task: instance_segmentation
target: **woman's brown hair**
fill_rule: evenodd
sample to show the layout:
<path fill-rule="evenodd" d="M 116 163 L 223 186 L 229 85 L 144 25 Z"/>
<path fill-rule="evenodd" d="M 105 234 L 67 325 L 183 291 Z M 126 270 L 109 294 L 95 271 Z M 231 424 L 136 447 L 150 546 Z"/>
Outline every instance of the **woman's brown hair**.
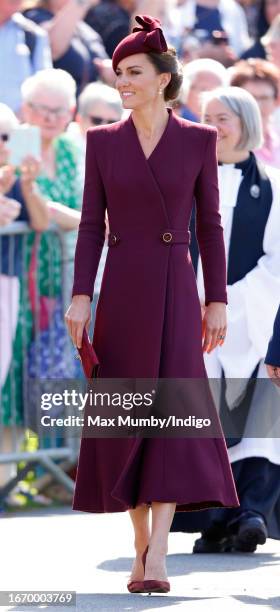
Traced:
<path fill-rule="evenodd" d="M 164 100 L 167 101 L 175 100 L 178 96 L 182 85 L 183 79 L 183 71 L 182 66 L 178 59 L 175 48 L 173 47 L 169 47 L 168 50 L 162 53 L 153 52 L 149 52 L 147 55 L 149 59 L 155 68 L 158 74 L 169 72 L 171 73 L 171 77 L 170 81 L 164 90 Z"/>
<path fill-rule="evenodd" d="M 275 99 L 277 99 L 279 94 L 279 85 L 280 73 L 277 67 L 269 61 L 257 58 L 250 58 L 247 60 L 242 60 L 235 64 L 235 65 L 232 69 L 230 83 L 232 86 L 243 87 L 249 82 L 264 82 L 270 85 L 273 90 Z"/>

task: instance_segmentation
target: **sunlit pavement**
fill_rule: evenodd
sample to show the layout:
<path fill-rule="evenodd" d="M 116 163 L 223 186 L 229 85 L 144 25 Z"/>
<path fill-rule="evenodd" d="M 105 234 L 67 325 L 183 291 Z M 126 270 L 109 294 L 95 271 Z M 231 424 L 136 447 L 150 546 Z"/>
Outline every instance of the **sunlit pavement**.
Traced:
<path fill-rule="evenodd" d="M 239 610 L 260 612 L 264 610 L 280 610 L 280 542 L 270 539 L 253 554 L 231 553 L 219 555 L 195 555 L 191 553 L 194 539 L 199 536 L 172 533 L 169 538 L 169 550 L 167 566 L 172 591 L 167 595 L 132 595 L 127 592 L 126 585 L 133 557 L 132 530 L 126 513 L 101 515 L 74 512 L 69 508 L 36 511 L 1 517 L 0 522 L 0 540 L 1 544 L 0 581 L 2 591 L 77 591 L 76 611 L 98 611 L 167 610 L 202 612 L 229 612 Z M 60 606 L 40 607 L 18 605 L 5 607 L 0 610 L 27 611 L 46 609 L 55 612 L 72 612 L 73 607 Z"/>

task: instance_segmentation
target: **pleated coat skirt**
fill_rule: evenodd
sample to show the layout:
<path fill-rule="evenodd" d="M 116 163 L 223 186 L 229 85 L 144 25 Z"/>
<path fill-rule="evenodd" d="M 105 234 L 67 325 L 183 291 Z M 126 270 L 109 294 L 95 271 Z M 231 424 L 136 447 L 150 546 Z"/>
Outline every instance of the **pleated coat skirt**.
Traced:
<path fill-rule="evenodd" d="M 212 128 L 195 124 L 180 118 L 168 108 L 169 118 L 164 133 L 149 158 L 145 158 L 131 115 L 123 121 L 89 130 L 87 138 L 86 168 L 82 215 L 76 250 L 73 295 L 86 294 L 92 298 L 95 278 L 104 241 L 106 210 L 110 227 L 109 246 L 96 314 L 93 343 L 100 361 L 100 378 L 155 379 L 159 378 L 206 379 L 202 348 L 202 321 L 195 276 L 188 248 L 189 240 L 188 228 L 194 199 L 197 211 L 197 236 L 204 269 L 206 304 L 215 301 L 226 302 L 226 273 L 223 234 L 219 211 L 216 148 L 216 131 Z M 214 507 L 235 507 L 239 505 L 226 447 L 217 413 L 209 397 L 209 410 L 220 433 L 218 437 L 154 438 L 90 438 L 82 435 L 73 503 L 73 509 L 89 512 L 119 512 L 156 501 L 177 503 L 176 511 L 196 510 Z M 186 409 L 193 414 L 191 399 L 186 396 Z M 170 406 L 170 413 L 176 412 L 176 406 Z"/>

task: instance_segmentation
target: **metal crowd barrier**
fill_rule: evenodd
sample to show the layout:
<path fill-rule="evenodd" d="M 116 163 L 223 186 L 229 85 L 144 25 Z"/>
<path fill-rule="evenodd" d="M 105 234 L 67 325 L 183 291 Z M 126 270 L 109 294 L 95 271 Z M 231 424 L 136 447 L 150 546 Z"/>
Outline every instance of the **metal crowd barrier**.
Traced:
<path fill-rule="evenodd" d="M 36 468 L 44 474 L 47 472 L 70 492 L 74 490 L 74 483 L 65 470 L 76 465 L 77 460 L 79 440 L 71 436 L 66 428 L 58 432 L 54 428 L 46 441 L 40 428 L 35 432 L 31 429 L 36 420 L 36 400 L 34 403 L 34 393 L 37 381 L 50 375 L 50 379 L 65 364 L 65 371 L 69 370 L 68 364 L 73 365 L 74 349 L 66 332 L 63 315 L 70 301 L 73 259 L 73 252 L 69 254 L 68 233 L 60 231 L 56 226 L 51 226 L 44 234 L 34 233 L 25 222 L 15 222 L 5 227 L 0 227 L 0 504 L 30 470 Z M 49 241 L 44 258 L 39 255 L 44 241 Z M 62 337 L 64 343 L 59 352 L 57 347 Z M 55 272 L 56 257 L 59 257 L 58 271 Z M 31 448 L 26 448 L 27 440 L 31 441 Z"/>

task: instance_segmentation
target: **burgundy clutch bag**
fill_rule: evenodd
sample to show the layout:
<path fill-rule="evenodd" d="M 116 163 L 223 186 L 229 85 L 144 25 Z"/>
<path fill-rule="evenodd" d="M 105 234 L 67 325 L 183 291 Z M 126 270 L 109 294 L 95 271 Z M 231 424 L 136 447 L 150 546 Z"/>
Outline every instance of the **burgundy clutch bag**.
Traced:
<path fill-rule="evenodd" d="M 82 339 L 82 345 L 80 349 L 78 347 L 78 357 L 81 361 L 85 376 L 90 379 L 98 376 L 100 365 L 98 358 L 85 328 L 84 329 Z"/>

